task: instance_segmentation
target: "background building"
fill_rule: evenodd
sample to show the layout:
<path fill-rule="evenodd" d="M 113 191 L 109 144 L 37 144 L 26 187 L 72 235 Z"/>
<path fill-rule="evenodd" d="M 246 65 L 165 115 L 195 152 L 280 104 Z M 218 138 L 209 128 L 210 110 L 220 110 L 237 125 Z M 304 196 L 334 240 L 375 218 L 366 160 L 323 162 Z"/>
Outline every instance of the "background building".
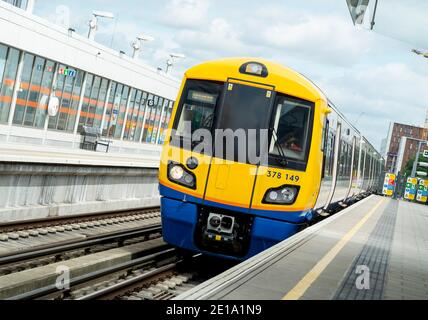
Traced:
<path fill-rule="evenodd" d="M 409 159 L 416 155 L 419 140 L 428 140 L 428 129 L 399 123 L 391 123 L 390 126 L 387 138 L 385 159 L 386 157 L 386 172 L 393 172 L 397 173 L 401 171 Z"/>
<path fill-rule="evenodd" d="M 427 110 L 425 122 L 425 128 L 428 129 L 428 110 Z"/>
<path fill-rule="evenodd" d="M 415 157 L 419 146 L 419 142 L 427 139 L 427 138 L 420 140 L 415 139 L 406 137 L 401 137 L 400 141 L 398 154 L 397 159 L 397 164 L 395 168 L 395 173 L 401 172 L 404 173 L 405 167 L 409 160 Z M 421 145 L 420 153 L 421 151 L 421 154 L 424 150 L 428 150 L 428 145 L 427 147 L 426 143 Z M 419 161 L 425 160 L 420 158 Z"/>

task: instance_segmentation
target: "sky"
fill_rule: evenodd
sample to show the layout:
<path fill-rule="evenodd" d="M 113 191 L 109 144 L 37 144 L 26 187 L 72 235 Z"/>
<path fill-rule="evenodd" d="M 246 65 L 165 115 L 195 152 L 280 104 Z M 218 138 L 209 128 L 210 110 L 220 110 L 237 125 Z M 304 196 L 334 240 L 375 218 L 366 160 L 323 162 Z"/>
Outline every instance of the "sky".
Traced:
<path fill-rule="evenodd" d="M 353 25 L 345 0 L 164 0 L 36 0 L 35 14 L 61 25 L 73 27 L 79 34 L 86 35 L 92 10 L 110 11 L 116 15 L 114 20 L 101 19 L 95 40 L 116 50 L 122 50 L 130 55 L 132 51 L 130 44 L 141 33 L 153 36 L 156 40 L 144 44 L 140 59 L 151 66 L 164 68 L 170 52 L 186 54 L 186 59 L 177 61 L 171 73 L 180 79 L 187 68 L 207 60 L 236 56 L 260 57 L 281 63 L 303 74 L 316 83 L 350 121 L 378 148 L 387 134 L 390 121 L 423 126 L 428 106 L 428 60 L 410 52 L 414 48 L 428 50 L 428 25 L 424 21 L 428 7 L 428 1 L 414 0 L 380 0 L 374 32 Z"/>

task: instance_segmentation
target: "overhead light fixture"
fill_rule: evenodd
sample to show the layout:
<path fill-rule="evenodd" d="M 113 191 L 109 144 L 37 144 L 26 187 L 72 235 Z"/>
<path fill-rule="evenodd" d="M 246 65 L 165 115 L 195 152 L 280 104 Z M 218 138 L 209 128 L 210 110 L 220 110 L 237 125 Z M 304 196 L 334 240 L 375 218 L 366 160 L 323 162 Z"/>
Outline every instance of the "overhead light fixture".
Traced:
<path fill-rule="evenodd" d="M 137 59 L 140 51 L 142 47 L 142 42 L 147 42 L 154 41 L 154 37 L 147 35 L 142 34 L 138 36 L 137 36 L 136 40 L 131 43 L 131 47 L 133 48 L 133 53 L 132 57 L 135 59 Z"/>
<path fill-rule="evenodd" d="M 171 70 L 175 62 L 175 59 L 184 59 L 187 57 L 183 54 L 177 53 L 170 53 L 170 59 L 167 60 L 166 67 L 166 74 L 168 74 Z"/>
<path fill-rule="evenodd" d="M 114 19 L 114 14 L 110 12 L 104 11 L 93 11 L 93 16 L 91 20 L 89 22 L 89 28 L 88 37 L 90 40 L 94 40 L 95 38 L 96 32 L 98 28 L 98 18 Z"/>

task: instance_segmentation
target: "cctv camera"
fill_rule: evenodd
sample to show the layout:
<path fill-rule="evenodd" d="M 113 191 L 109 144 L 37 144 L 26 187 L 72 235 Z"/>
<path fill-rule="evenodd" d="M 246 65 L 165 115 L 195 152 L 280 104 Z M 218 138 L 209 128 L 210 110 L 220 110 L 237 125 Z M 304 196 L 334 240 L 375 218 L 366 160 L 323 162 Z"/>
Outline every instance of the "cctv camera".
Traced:
<path fill-rule="evenodd" d="M 110 12 L 102 11 L 95 11 L 94 10 L 93 15 L 97 17 L 101 17 L 105 18 L 114 19 L 114 14 Z"/>
<path fill-rule="evenodd" d="M 183 54 L 176 53 L 172 53 L 169 55 L 173 58 L 180 58 L 184 59 L 186 56 Z"/>
<path fill-rule="evenodd" d="M 154 39 L 155 38 L 147 35 L 141 35 L 137 37 L 138 40 L 143 41 L 153 41 Z"/>

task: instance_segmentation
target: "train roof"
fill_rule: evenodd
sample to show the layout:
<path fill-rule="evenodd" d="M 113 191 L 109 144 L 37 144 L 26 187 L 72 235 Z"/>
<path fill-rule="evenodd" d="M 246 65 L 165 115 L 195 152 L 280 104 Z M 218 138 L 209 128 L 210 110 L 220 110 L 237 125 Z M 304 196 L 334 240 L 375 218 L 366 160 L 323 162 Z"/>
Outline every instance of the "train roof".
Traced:
<path fill-rule="evenodd" d="M 186 71 L 185 76 L 189 78 L 201 79 L 226 82 L 229 78 L 235 78 L 241 80 L 255 82 L 268 85 L 274 85 L 276 90 L 283 93 L 288 94 L 307 100 L 316 101 L 321 99 L 327 101 L 326 97 L 321 90 L 303 75 L 291 69 L 280 64 L 261 58 L 245 57 L 239 58 L 230 58 L 208 61 L 195 66 Z M 240 67 L 249 62 L 254 62 L 262 64 L 267 68 L 268 73 L 267 77 L 263 77 L 241 73 Z"/>
<path fill-rule="evenodd" d="M 226 58 L 204 62 L 189 69 L 185 72 L 185 78 L 200 79 L 225 82 L 231 78 L 268 85 L 275 84 L 275 89 L 280 92 L 311 101 L 325 100 L 328 104 L 338 115 L 344 121 L 364 139 L 367 144 L 376 150 L 374 147 L 362 134 L 343 114 L 318 86 L 314 82 L 304 75 L 290 68 L 278 63 L 261 58 L 247 57 L 240 57 L 238 58 Z M 240 72 L 240 67 L 249 62 L 254 62 L 262 64 L 267 68 L 268 73 L 267 77 L 263 77 L 245 74 Z"/>

